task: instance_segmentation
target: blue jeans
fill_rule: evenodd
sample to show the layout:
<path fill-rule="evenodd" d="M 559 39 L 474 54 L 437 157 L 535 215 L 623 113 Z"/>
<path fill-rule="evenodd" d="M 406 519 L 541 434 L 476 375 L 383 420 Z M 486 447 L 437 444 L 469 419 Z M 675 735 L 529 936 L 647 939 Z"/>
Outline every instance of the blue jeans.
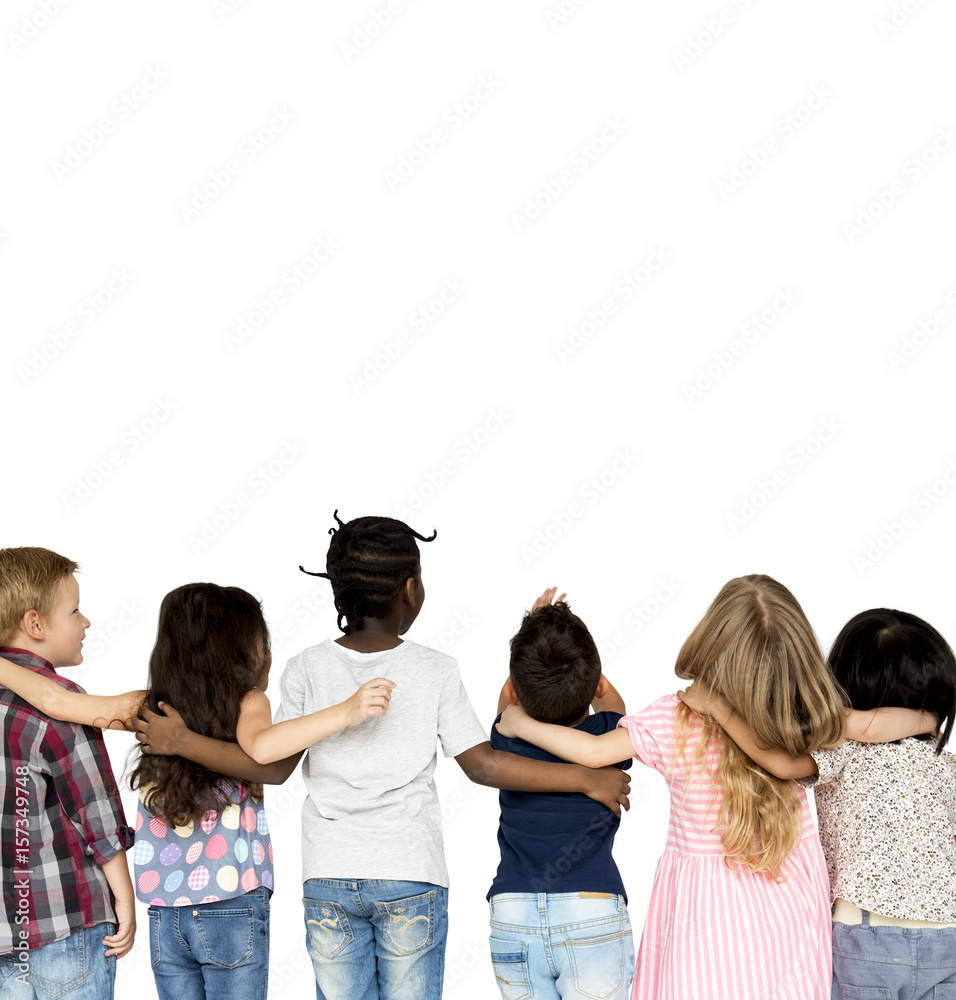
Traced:
<path fill-rule="evenodd" d="M 445 947 L 447 935 L 447 889 L 433 884 L 411 881 L 310 879 L 304 883 L 303 896 L 307 934 L 306 941 L 316 979 L 316 1000 L 440 1000 L 443 988 Z"/>
<path fill-rule="evenodd" d="M 45 945 L 26 953 L 22 964 L 18 952 L 0 956 L 0 996 L 5 1000 L 31 1000 L 63 997 L 69 1000 L 113 1000 L 116 958 L 105 956 L 104 938 L 115 933 L 115 924 L 102 923 L 92 927 L 77 931 L 65 939 Z M 23 967 L 26 963 L 29 967 L 28 973 Z"/>
<path fill-rule="evenodd" d="M 549 894 L 503 893 L 491 897 L 491 958 L 498 986 L 504 1000 L 579 1000 L 626 1000 L 635 969 L 635 956 L 631 927 L 623 897 L 604 893 L 572 893 Z"/>
<path fill-rule="evenodd" d="M 215 902 L 174 907 L 148 907 L 151 962 L 159 1000 L 267 1000 L 269 952 L 269 892 L 264 888 L 259 888 L 243 895 Z"/>
<path fill-rule="evenodd" d="M 869 912 L 864 911 L 862 925 L 833 924 L 833 1000 L 956 1000 L 956 928 L 916 929 L 888 926 L 869 926 Z"/>

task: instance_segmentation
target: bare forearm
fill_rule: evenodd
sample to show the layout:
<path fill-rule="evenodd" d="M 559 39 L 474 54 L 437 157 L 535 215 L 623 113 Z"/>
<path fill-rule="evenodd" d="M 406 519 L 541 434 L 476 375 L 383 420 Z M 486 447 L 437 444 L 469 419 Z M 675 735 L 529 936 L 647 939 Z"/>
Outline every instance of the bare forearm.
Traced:
<path fill-rule="evenodd" d="M 517 736 L 565 760 L 592 768 L 596 768 L 616 763 L 633 756 L 633 748 L 626 730 L 618 729 L 599 735 L 588 733 L 578 729 L 543 723 L 522 715 L 518 723 Z"/>
<path fill-rule="evenodd" d="M 301 751 L 292 754 L 283 759 L 265 764 L 259 763 L 247 754 L 239 744 L 216 740 L 188 730 L 175 750 L 177 754 L 202 765 L 227 777 L 255 783 L 282 784 L 295 768 L 301 756 Z"/>
<path fill-rule="evenodd" d="M 896 707 L 886 707 L 867 711 L 851 710 L 847 712 L 847 739 L 870 743 L 882 743 L 893 742 L 914 736 L 936 732 L 938 725 L 938 718 L 932 713 Z"/>
<path fill-rule="evenodd" d="M 817 772 L 816 764 L 808 753 L 795 758 L 785 751 L 763 748 L 756 742 L 746 721 L 734 710 L 718 722 L 727 734 L 748 757 L 769 773 L 783 779 L 791 779 L 809 777 Z"/>
<path fill-rule="evenodd" d="M 129 870 L 125 851 L 121 850 L 108 862 L 101 867 L 115 899 L 119 901 L 133 902 L 135 896 Z"/>
<path fill-rule="evenodd" d="M 348 726 L 347 711 L 343 703 L 300 717 L 273 724 L 247 735 L 241 726 L 237 734 L 242 748 L 253 760 L 263 766 L 301 752 L 313 744 Z"/>
<path fill-rule="evenodd" d="M 97 696 L 69 690 L 48 677 L 19 666 L 4 658 L 0 658 L 0 683 L 31 704 L 44 714 L 55 720 L 104 728 L 127 729 L 126 723 L 137 711 L 145 696 L 146 691 L 134 691 L 112 696 Z"/>
<path fill-rule="evenodd" d="M 476 783 L 497 788 L 518 791 L 537 792 L 578 793 L 584 791 L 586 770 L 576 765 L 544 762 L 493 749 L 486 741 L 455 758 L 468 778 Z"/>

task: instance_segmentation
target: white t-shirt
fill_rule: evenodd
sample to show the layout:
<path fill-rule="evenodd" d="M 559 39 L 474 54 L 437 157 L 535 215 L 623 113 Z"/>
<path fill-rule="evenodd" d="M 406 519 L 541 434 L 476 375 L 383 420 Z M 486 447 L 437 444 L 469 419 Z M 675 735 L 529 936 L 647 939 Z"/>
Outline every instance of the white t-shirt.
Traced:
<path fill-rule="evenodd" d="M 275 721 L 290 719 L 342 702 L 364 683 L 380 676 L 396 682 L 387 712 L 341 731 L 309 747 L 302 767 L 308 795 L 302 809 L 303 881 L 311 878 L 404 880 L 426 882 L 446 887 L 449 883 L 443 850 L 440 805 L 434 781 L 438 740 L 446 757 L 456 756 L 488 739 L 463 687 L 455 658 L 406 640 L 392 650 L 360 654 L 329 639 L 291 658 L 280 680 L 282 701 Z"/>

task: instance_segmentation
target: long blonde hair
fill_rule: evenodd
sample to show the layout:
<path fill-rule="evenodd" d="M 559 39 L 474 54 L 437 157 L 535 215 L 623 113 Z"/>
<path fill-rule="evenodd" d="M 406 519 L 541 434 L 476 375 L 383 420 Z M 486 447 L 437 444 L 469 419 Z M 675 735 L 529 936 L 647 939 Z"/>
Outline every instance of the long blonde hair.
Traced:
<path fill-rule="evenodd" d="M 759 745 L 799 756 L 813 749 L 836 746 L 845 736 L 845 701 L 826 664 L 810 624 L 790 591 L 767 575 L 751 575 L 730 580 L 723 588 L 679 652 L 675 670 L 681 679 L 701 680 L 725 698 L 746 722 Z M 706 716 L 694 757 L 699 763 L 712 740 L 721 748 L 716 778 L 723 792 L 717 823 L 729 868 L 749 870 L 780 881 L 780 866 L 799 843 L 802 827 L 801 805 L 793 783 L 770 775 L 744 753 Z M 690 728 L 690 711 L 681 704 L 677 736 L 678 753 L 684 752 Z"/>

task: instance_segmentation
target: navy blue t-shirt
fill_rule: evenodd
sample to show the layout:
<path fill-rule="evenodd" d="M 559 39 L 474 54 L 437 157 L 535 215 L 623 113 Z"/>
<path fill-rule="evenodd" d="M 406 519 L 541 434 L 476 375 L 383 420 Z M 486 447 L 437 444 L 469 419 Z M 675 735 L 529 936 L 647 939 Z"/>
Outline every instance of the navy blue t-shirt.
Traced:
<path fill-rule="evenodd" d="M 612 856 L 613 841 L 620 822 L 606 807 L 582 794 L 535 793 L 501 790 L 498 797 L 501 811 L 498 835 L 501 860 L 487 898 L 500 893 L 604 892 L 626 896 L 620 874 Z M 490 739 L 493 748 L 526 757 L 551 762 L 562 762 L 558 758 L 524 740 L 502 737 L 493 724 Z M 598 735 L 614 730 L 622 716 L 611 711 L 592 714 L 575 729 Z M 629 768 L 633 760 L 629 759 L 614 766 Z"/>

